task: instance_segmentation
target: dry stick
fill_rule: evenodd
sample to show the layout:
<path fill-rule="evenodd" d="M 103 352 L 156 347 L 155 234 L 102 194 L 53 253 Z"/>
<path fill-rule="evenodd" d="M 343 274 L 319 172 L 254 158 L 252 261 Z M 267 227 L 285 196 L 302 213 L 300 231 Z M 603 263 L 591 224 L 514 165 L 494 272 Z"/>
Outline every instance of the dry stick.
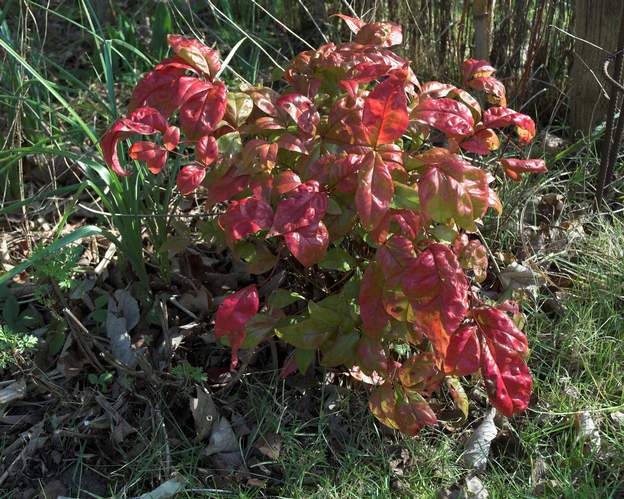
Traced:
<path fill-rule="evenodd" d="M 610 78 L 607 71 L 608 67 L 608 59 L 604 69 L 608 78 L 612 83 L 611 98 L 609 104 L 605 134 L 597 185 L 596 190 L 596 206 L 599 207 L 602 202 L 606 180 L 609 172 L 612 170 L 611 157 L 612 148 L 615 152 L 613 156 L 615 160 L 619 146 L 622 132 L 620 123 L 623 122 L 621 112 L 618 121 L 618 128 L 619 136 L 613 136 L 613 128 L 619 95 L 618 82 L 622 80 L 623 74 L 624 52 L 624 12 L 622 12 L 621 19 L 617 50 L 617 54 L 615 58 L 615 78 Z M 614 143 L 614 137 L 618 141 Z"/>

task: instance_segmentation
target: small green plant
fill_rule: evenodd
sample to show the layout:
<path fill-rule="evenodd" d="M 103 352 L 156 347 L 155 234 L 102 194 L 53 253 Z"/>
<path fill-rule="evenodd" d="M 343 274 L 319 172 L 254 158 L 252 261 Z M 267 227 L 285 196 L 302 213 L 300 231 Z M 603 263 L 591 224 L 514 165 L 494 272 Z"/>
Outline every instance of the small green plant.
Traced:
<path fill-rule="evenodd" d="M 75 286 L 77 281 L 73 278 L 76 272 L 76 267 L 84 249 L 80 246 L 67 246 L 52 255 L 43 256 L 41 259 L 35 256 L 45 251 L 45 247 L 41 245 L 37 245 L 33 250 L 34 258 L 33 270 L 35 278 L 38 283 L 42 283 L 51 281 L 57 284 L 60 289 L 69 290 Z"/>
<path fill-rule="evenodd" d="M 87 378 L 88 382 L 92 385 L 97 386 L 100 391 L 104 392 L 108 391 L 113 379 L 113 373 L 109 371 L 106 371 L 98 375 L 94 373 L 90 373 Z"/>
<path fill-rule="evenodd" d="M 203 382 L 207 381 L 207 377 L 200 367 L 192 366 L 188 361 L 184 361 L 179 364 L 175 366 L 171 369 L 171 374 L 177 378 L 184 381 L 185 383 L 198 382 Z"/>
<path fill-rule="evenodd" d="M 6 325 L 0 325 L 0 369 L 4 369 L 11 365 L 17 364 L 19 360 L 33 350 L 36 346 L 38 341 L 36 337 L 28 334 L 23 334 L 15 331 Z"/>

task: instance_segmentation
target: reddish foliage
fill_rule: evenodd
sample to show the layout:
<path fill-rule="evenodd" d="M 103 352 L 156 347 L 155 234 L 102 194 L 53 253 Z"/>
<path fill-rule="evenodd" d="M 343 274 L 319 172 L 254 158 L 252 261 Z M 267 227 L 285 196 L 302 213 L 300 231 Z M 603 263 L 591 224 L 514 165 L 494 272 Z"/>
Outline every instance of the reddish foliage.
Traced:
<path fill-rule="evenodd" d="M 525 362 L 528 343 L 504 310 L 520 313 L 508 304 L 487 308 L 478 287 L 485 281 L 488 264 L 486 247 L 473 234 L 489 208 L 503 209 L 491 185 L 499 164 L 513 181 L 523 174 L 547 171 L 543 159 L 502 158 L 492 153 L 500 148 L 500 135 L 512 126 L 522 146 L 535 138 L 535 123 L 529 117 L 506 107 L 505 88 L 488 61 L 468 60 L 463 65 L 463 86 L 479 93 L 478 99 L 459 86 L 433 81 L 420 84 L 409 64 L 389 49 L 402 41 L 401 27 L 390 23 L 371 23 L 338 14 L 354 34 L 353 43 L 329 44 L 299 54 L 285 70 L 286 89 L 281 93 L 266 87 L 245 87 L 230 92 L 218 77 L 221 67 L 218 52 L 196 40 L 172 34 L 168 40 L 175 55 L 161 62 L 142 78 L 131 97 L 129 117 L 116 121 L 101 139 L 104 160 L 117 175 L 130 175 L 116 154 L 119 142 L 134 136 L 152 136 L 151 141 L 137 139 L 129 149 L 129 157 L 143 162 L 152 174 L 176 176 L 179 193 L 187 196 L 203 185 L 199 195 L 209 208 L 221 202 L 218 224 L 234 256 L 255 252 L 247 263 L 252 274 L 266 273 L 286 257 L 292 283 L 324 283 L 317 290 L 328 295 L 280 322 L 272 312 L 256 316 L 264 338 L 273 332 L 296 348 L 283 369 L 284 374 L 308 368 L 319 352 L 322 365 L 329 367 L 345 364 L 352 374 L 374 385 L 369 408 L 382 423 L 410 434 L 437 420 L 427 400 L 447 376 L 466 376 L 480 371 L 492 404 L 508 416 L 528 407 L 532 379 Z M 247 325 L 261 306 L 254 284 L 225 297 L 216 314 L 215 335 L 228 337 L 232 350 L 232 369 L 247 333 L 259 328 Z M 173 154 L 186 159 L 178 173 L 169 158 Z M 409 343 L 411 355 L 397 353 L 400 343 Z M 443 133 L 445 147 L 433 147 Z"/>
<path fill-rule="evenodd" d="M 215 335 L 218 337 L 226 336 L 229 340 L 232 351 L 231 358 L 231 369 L 235 368 L 238 362 L 238 358 L 237 353 L 245 338 L 245 327 L 248 321 L 254 317 L 258 311 L 259 307 L 259 297 L 257 289 L 255 285 L 250 285 L 226 297 L 219 306 L 216 314 L 215 323 Z"/>

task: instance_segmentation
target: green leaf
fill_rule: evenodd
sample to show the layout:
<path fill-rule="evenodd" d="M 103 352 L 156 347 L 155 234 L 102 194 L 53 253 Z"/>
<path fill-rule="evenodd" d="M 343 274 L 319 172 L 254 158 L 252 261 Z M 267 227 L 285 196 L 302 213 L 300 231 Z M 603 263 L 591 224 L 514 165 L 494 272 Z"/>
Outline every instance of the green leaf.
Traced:
<path fill-rule="evenodd" d="M 395 208 L 400 208 L 412 210 L 420 210 L 420 202 L 417 190 L 411 187 L 396 181 L 394 181 L 394 186 L 395 190 L 392 205 Z"/>
<path fill-rule="evenodd" d="M 320 302 L 308 301 L 308 308 L 311 321 L 320 329 L 329 331 L 333 331 L 339 326 L 343 319 L 343 317 L 339 311 L 340 302 L 341 300 L 339 295 L 331 295 Z"/>
<path fill-rule="evenodd" d="M 327 329 L 319 327 L 318 323 L 310 319 L 306 319 L 292 325 L 282 326 L 277 329 L 278 336 L 288 343 L 298 348 L 306 350 L 313 350 L 319 348 L 330 335 L 331 331 Z"/>
<path fill-rule="evenodd" d="M 328 270 L 334 270 L 343 272 L 347 272 L 353 269 L 357 265 L 355 259 L 342 248 L 331 248 L 326 254 L 324 258 L 318 264 L 320 268 Z"/>
<path fill-rule="evenodd" d="M 351 363 L 355 356 L 357 344 L 358 344 L 360 337 L 358 333 L 352 330 L 353 331 L 338 335 L 328 349 L 324 351 L 321 361 L 321 365 L 328 367 L 334 367 L 342 364 L 347 365 Z"/>
<path fill-rule="evenodd" d="M 444 224 L 438 224 L 432 229 L 432 234 L 439 242 L 444 243 L 451 244 L 457 238 L 458 232 Z"/>
<path fill-rule="evenodd" d="M 230 158 L 240 152 L 242 148 L 242 141 L 239 132 L 235 131 L 220 136 L 217 140 L 217 144 L 219 153 L 223 155 L 224 158 Z"/>
<path fill-rule="evenodd" d="M 256 347 L 260 343 L 269 337 L 272 333 L 276 324 L 276 319 L 264 313 L 259 313 L 249 320 L 245 327 L 245 338 L 240 348 L 247 349 L 251 349 Z"/>
<path fill-rule="evenodd" d="M 298 293 L 283 288 L 279 288 L 273 292 L 268 300 L 269 307 L 273 309 L 280 309 L 286 307 L 291 304 L 299 300 L 305 300 L 305 297 L 304 297 Z"/>
<path fill-rule="evenodd" d="M 19 304 L 17 298 L 11 294 L 7 298 L 4 304 L 3 309 L 3 319 L 8 325 L 12 325 L 16 323 L 18 318 L 19 312 Z"/>
<path fill-rule="evenodd" d="M 334 199 L 330 197 L 328 203 L 327 214 L 332 215 L 338 215 L 342 214 L 343 211 L 338 202 Z"/>
<path fill-rule="evenodd" d="M 315 356 L 315 350 L 307 350 L 296 348 L 294 354 L 295 362 L 300 373 L 304 374 L 308 369 L 314 360 Z"/>

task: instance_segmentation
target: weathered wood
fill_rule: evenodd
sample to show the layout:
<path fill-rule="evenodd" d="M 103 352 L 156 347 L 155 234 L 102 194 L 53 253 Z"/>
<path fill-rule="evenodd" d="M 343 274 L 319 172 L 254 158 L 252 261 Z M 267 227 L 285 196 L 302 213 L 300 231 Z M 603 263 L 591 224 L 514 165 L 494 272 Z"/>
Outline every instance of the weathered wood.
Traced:
<path fill-rule="evenodd" d="M 574 60 L 571 71 L 570 103 L 569 122 L 572 127 L 585 133 L 589 133 L 598 123 L 605 120 L 608 106 L 608 100 L 605 94 L 609 87 L 602 74 L 602 66 L 606 53 L 587 43 L 577 40 L 574 47 Z M 576 0 L 575 7 L 574 33 L 576 37 L 590 42 L 611 52 L 616 50 L 618 38 L 619 26 L 624 2 L 620 0 Z"/>

